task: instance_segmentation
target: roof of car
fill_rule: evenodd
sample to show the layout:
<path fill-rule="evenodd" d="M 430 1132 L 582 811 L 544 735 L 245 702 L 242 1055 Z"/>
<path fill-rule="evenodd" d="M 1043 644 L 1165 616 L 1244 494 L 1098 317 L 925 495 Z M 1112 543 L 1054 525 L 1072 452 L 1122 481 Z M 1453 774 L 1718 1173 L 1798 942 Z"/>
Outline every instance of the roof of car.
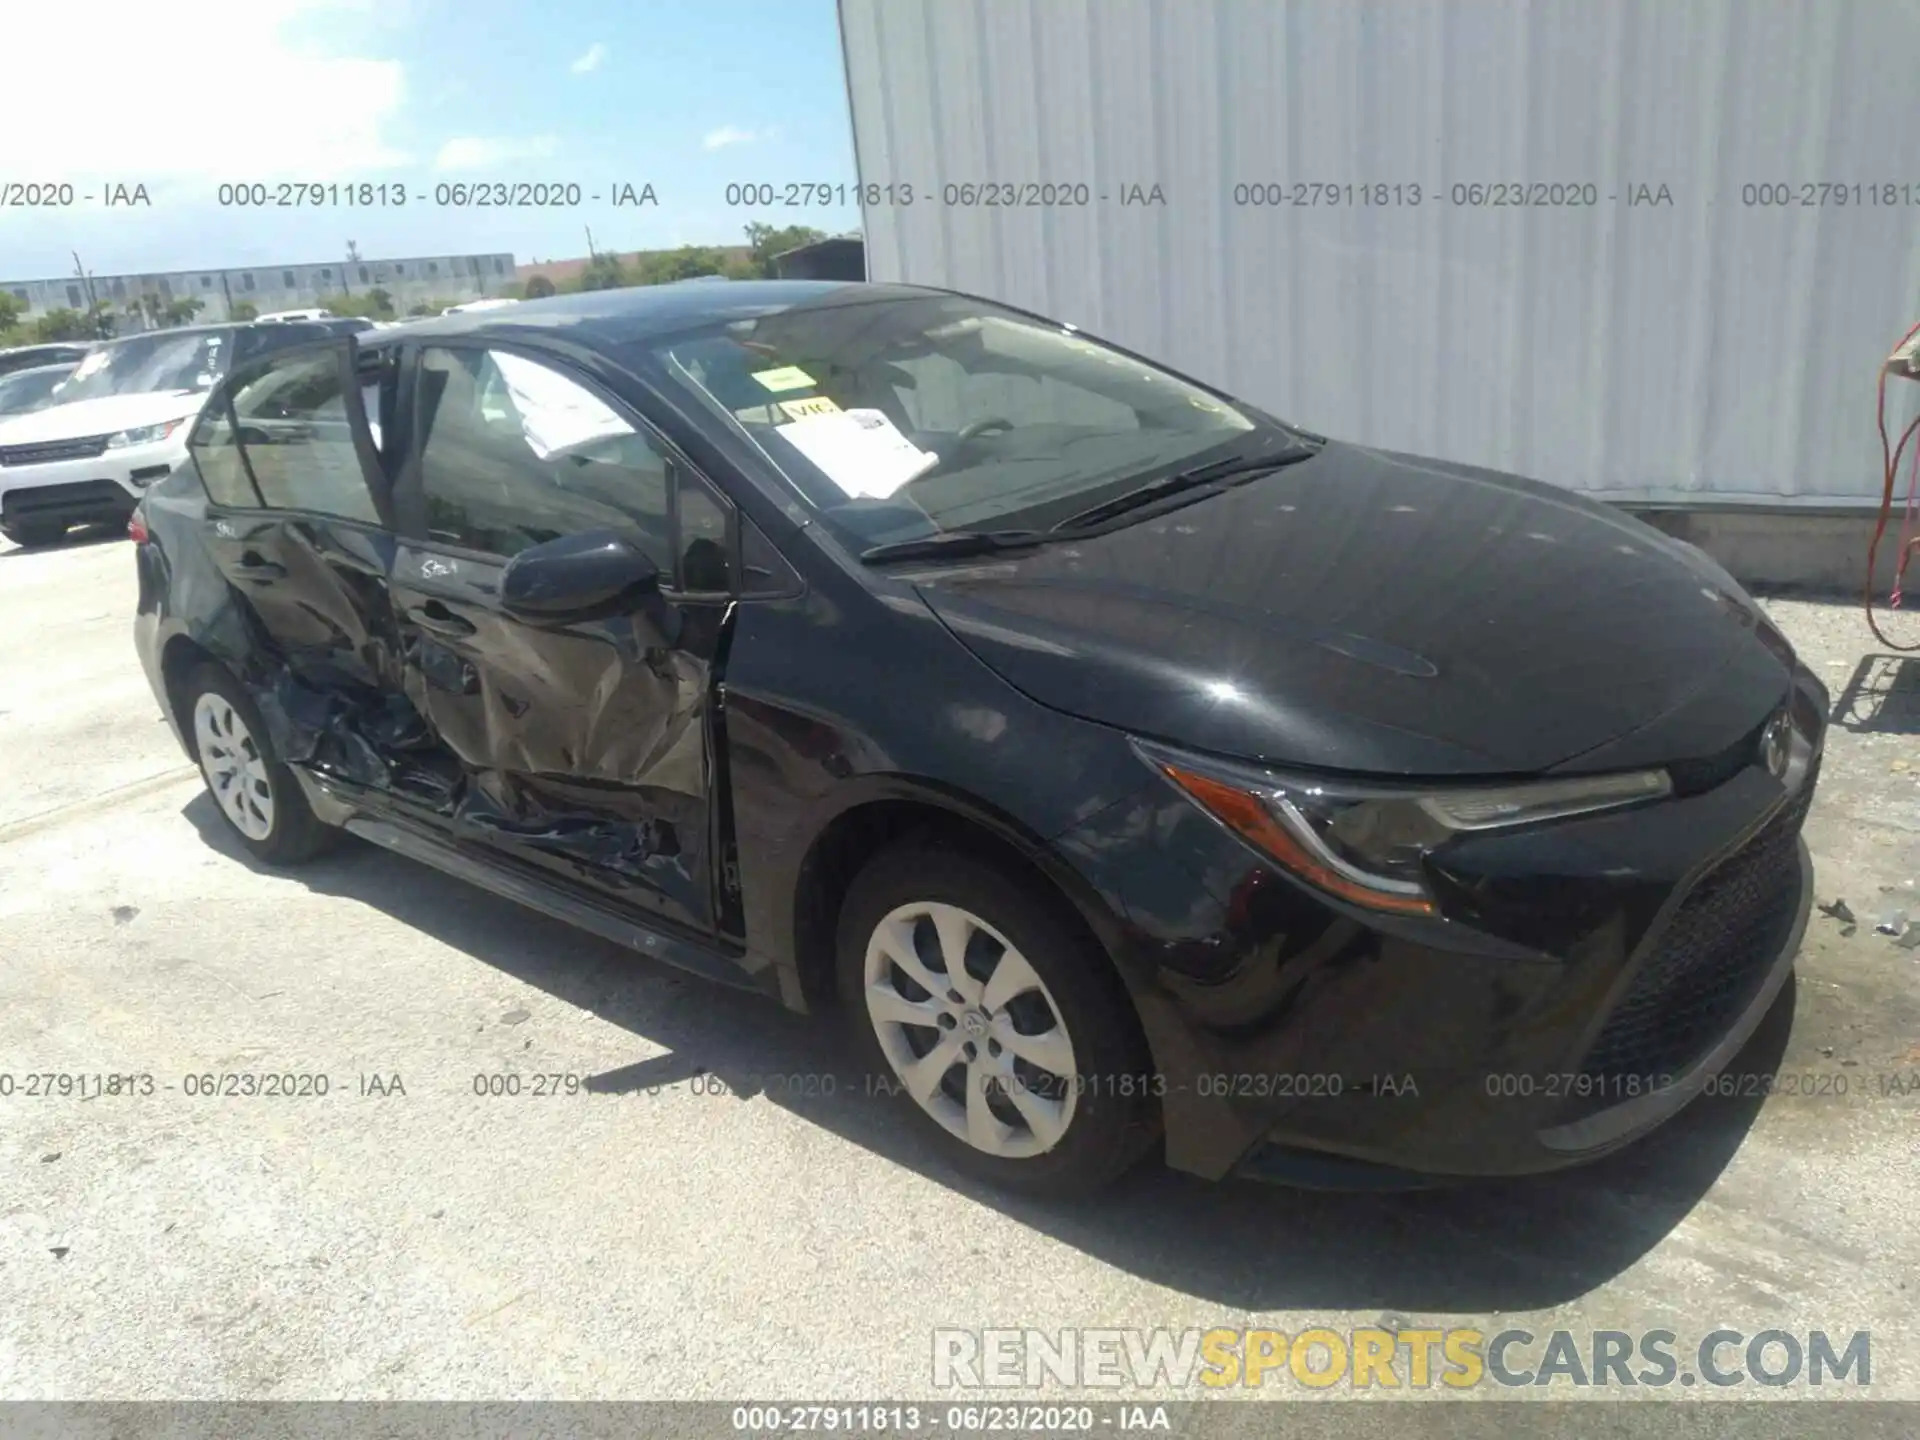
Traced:
<path fill-rule="evenodd" d="M 94 343 L 109 346 L 147 338 L 162 337 L 169 338 L 184 336 L 222 333 L 251 328 L 259 322 L 236 321 L 136 331 Z"/>
<path fill-rule="evenodd" d="M 43 342 L 19 346 L 0 348 L 0 356 L 17 355 L 38 351 L 85 351 L 94 341 L 58 341 L 56 342 Z"/>
<path fill-rule="evenodd" d="M 360 336 L 363 348 L 417 338 L 488 337 L 504 339 L 525 338 L 528 331 L 575 339 L 596 347 L 621 345 L 729 320 L 753 318 L 823 300 L 841 291 L 862 300 L 924 296 L 939 293 L 912 286 L 858 282 L 777 280 L 704 284 L 684 282 L 575 293 L 499 307 L 415 320 Z"/>

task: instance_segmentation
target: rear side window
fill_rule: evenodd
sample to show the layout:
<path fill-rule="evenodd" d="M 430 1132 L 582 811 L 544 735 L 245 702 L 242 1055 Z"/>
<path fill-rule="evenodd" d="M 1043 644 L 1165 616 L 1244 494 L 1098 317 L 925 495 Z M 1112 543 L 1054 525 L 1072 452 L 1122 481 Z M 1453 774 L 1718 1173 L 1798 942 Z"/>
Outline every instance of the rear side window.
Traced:
<path fill-rule="evenodd" d="M 226 407 L 209 406 L 190 446 L 209 496 L 221 504 L 307 511 L 376 524 L 378 515 L 354 439 L 346 401 L 347 389 L 340 352 L 330 348 L 279 357 L 235 379 L 226 392 Z"/>
<path fill-rule="evenodd" d="M 654 560 L 664 576 L 674 574 L 666 460 L 652 442 L 584 385 L 551 366 L 502 351 L 435 348 L 423 352 L 418 377 L 419 468 L 428 539 L 505 559 L 544 541 L 603 527 L 622 532 Z"/>

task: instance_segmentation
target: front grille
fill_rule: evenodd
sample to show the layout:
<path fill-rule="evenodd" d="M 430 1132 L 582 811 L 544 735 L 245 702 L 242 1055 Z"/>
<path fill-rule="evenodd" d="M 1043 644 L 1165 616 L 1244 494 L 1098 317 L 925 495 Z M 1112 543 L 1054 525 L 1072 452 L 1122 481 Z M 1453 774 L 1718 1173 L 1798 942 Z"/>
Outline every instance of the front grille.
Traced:
<path fill-rule="evenodd" d="M 43 442 L 32 444 L 0 447 L 0 466 L 10 467 L 76 459 L 96 458 L 106 452 L 109 436 L 99 436 Z"/>
<path fill-rule="evenodd" d="M 1754 997 L 1796 918 L 1802 895 L 1797 842 L 1818 779 L 1816 763 L 1795 795 L 1748 844 L 1707 874 L 1683 900 L 1588 1053 L 1582 1067 L 1589 1098 L 1569 1120 L 1598 1111 L 1646 1089 L 1647 1077 L 1676 1076 L 1714 1046 Z"/>

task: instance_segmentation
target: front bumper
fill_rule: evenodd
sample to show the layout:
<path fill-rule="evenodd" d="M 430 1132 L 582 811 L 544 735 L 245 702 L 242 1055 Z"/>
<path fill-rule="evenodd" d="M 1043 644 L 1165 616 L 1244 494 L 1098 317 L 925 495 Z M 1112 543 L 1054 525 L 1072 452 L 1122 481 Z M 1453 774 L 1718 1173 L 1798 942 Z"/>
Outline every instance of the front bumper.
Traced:
<path fill-rule="evenodd" d="M 1299 885 L 1161 783 L 1055 842 L 1122 919 L 1112 947 L 1133 994 L 1159 1071 L 1169 1164 L 1213 1179 L 1235 1171 L 1302 1184 L 1354 1188 L 1545 1172 L 1599 1157 L 1655 1129 L 1710 1083 L 1753 1034 L 1789 976 L 1812 899 L 1811 864 L 1799 833 L 1817 781 L 1824 712 L 1818 682 L 1802 671 L 1795 708 L 1813 725 L 1814 762 L 1792 789 L 1752 764 L 1699 791 L 1654 805 L 1455 843 L 1440 878 L 1445 919 L 1391 917 L 1345 907 Z"/>
<path fill-rule="evenodd" d="M 10 526 L 47 524 L 69 525 L 125 521 L 149 486 L 167 474 L 187 456 L 184 443 L 171 436 L 166 441 L 35 463 L 0 464 L 0 522 Z"/>

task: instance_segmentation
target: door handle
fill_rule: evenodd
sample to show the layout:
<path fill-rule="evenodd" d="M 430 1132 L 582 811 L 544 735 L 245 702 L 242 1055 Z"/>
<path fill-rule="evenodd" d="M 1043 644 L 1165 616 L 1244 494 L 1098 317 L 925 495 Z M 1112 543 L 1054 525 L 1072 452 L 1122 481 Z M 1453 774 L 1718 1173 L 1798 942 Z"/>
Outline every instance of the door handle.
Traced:
<path fill-rule="evenodd" d="M 266 560 L 255 551 L 246 551 L 235 564 L 235 572 L 244 578 L 251 580 L 265 580 L 283 578 L 287 575 L 286 567 L 276 562 Z"/>
<path fill-rule="evenodd" d="M 473 623 L 449 610 L 438 601 L 429 601 L 425 605 L 409 610 L 409 618 L 423 629 L 444 636 L 466 636 L 475 633 L 476 628 Z"/>

